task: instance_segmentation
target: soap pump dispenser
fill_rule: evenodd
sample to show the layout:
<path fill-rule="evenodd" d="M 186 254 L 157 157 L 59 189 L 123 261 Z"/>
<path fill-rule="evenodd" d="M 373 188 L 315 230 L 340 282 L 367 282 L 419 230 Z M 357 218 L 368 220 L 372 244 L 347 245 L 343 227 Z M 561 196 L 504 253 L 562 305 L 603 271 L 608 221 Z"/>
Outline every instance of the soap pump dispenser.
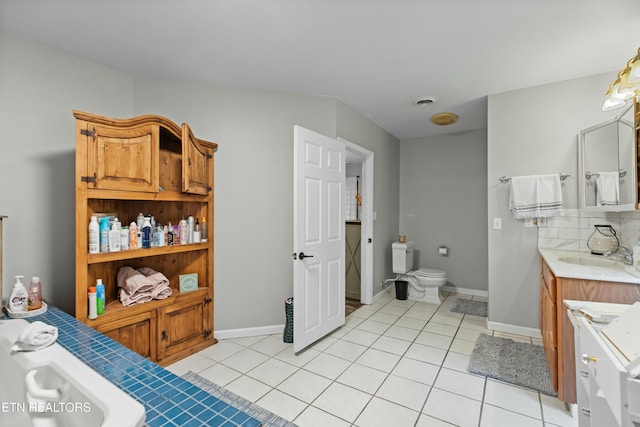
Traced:
<path fill-rule="evenodd" d="M 12 312 L 23 312 L 27 311 L 27 306 L 28 294 L 26 289 L 24 285 L 20 280 L 25 277 L 22 275 L 15 276 L 16 282 L 14 283 L 12 291 L 10 295 L 9 302 L 9 310 Z"/>

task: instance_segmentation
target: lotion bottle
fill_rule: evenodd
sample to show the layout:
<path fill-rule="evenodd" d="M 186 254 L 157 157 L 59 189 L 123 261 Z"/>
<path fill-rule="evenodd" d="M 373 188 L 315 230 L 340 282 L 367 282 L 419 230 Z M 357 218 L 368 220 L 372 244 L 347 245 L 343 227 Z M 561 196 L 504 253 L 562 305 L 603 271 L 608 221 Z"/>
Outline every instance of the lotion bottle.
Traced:
<path fill-rule="evenodd" d="M 103 282 L 102 284 L 102 279 L 97 279 L 96 290 L 96 306 L 97 315 L 104 314 L 105 310 L 105 288 Z"/>
<path fill-rule="evenodd" d="M 99 253 L 100 249 L 100 240 L 99 242 L 100 236 L 99 225 L 97 221 L 97 216 L 93 215 L 89 224 L 88 231 L 88 245 L 89 253 L 92 254 Z"/>
<path fill-rule="evenodd" d="M 28 311 L 40 309 L 42 306 L 42 286 L 39 277 L 36 276 L 32 278 L 31 283 L 29 287 L 28 298 Z"/>
<path fill-rule="evenodd" d="M 96 288 L 94 287 L 89 287 L 88 290 L 89 309 L 88 316 L 89 319 L 96 319 L 97 317 L 97 299 Z"/>
<path fill-rule="evenodd" d="M 121 238 L 120 231 L 118 227 L 116 222 L 114 222 L 111 229 L 108 234 L 109 240 L 109 252 L 117 252 L 121 250 Z"/>
<path fill-rule="evenodd" d="M 150 221 L 147 216 L 146 218 L 145 216 L 142 228 L 142 248 L 150 248 L 151 246 L 152 232 Z"/>
<path fill-rule="evenodd" d="M 100 252 L 109 252 L 109 217 L 102 217 L 100 220 Z"/>
<path fill-rule="evenodd" d="M 28 296 L 27 291 L 24 285 L 20 280 L 25 277 L 23 275 L 15 276 L 16 282 L 13 286 L 13 288 L 9 298 L 9 310 L 13 312 L 23 312 L 27 311 L 27 302 Z"/>

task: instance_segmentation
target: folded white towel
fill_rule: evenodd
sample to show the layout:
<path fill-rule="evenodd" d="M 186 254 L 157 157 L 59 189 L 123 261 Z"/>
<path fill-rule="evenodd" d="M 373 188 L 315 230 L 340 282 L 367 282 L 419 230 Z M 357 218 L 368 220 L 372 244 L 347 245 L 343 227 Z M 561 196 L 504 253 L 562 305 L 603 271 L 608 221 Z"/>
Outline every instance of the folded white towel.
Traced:
<path fill-rule="evenodd" d="M 559 174 L 545 175 L 517 176 L 511 178 L 511 184 L 509 206 L 510 211 L 512 211 L 516 219 L 548 217 L 562 214 L 563 203 L 562 198 L 562 191 L 560 181 Z"/>
<path fill-rule="evenodd" d="M 619 171 L 613 172 L 598 172 L 598 176 L 596 180 L 596 202 L 597 206 L 602 206 L 619 205 Z"/>
<path fill-rule="evenodd" d="M 12 349 L 14 351 L 33 351 L 42 349 L 52 344 L 57 340 L 58 334 L 58 328 L 40 321 L 34 321 L 28 325 L 18 337 Z"/>

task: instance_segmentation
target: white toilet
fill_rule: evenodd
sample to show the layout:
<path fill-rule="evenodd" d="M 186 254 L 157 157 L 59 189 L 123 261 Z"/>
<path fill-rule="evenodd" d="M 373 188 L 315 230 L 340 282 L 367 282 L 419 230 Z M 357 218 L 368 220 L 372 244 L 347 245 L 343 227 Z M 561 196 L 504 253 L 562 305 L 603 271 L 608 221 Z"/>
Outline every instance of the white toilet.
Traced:
<path fill-rule="evenodd" d="M 413 270 L 414 254 L 414 244 L 411 240 L 405 243 L 396 242 L 392 244 L 393 272 L 398 274 L 398 280 L 400 280 L 408 282 L 408 299 L 439 305 L 442 301 L 439 292 L 439 287 L 447 284 L 447 271 L 427 268 L 421 268 L 417 270 Z"/>

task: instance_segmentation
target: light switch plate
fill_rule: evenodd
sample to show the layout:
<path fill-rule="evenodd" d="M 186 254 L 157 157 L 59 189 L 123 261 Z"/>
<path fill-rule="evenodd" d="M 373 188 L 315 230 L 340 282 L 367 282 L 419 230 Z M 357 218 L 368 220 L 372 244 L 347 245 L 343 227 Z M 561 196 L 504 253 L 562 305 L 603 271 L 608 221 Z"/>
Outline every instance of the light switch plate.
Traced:
<path fill-rule="evenodd" d="M 499 230 L 497 229 L 502 229 L 502 222 L 500 217 L 497 217 L 493 219 L 493 229 Z"/>

